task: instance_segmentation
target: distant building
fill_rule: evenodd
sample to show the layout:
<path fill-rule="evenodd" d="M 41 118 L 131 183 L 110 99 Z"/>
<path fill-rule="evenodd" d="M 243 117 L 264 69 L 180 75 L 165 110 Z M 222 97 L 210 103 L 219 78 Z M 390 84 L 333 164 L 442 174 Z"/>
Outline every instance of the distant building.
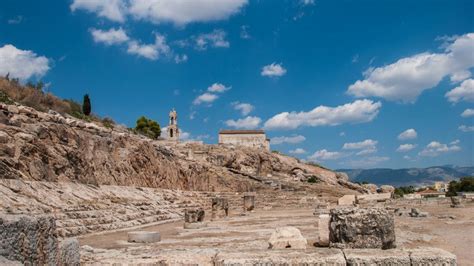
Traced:
<path fill-rule="evenodd" d="M 270 140 L 266 136 L 265 132 L 262 130 L 221 130 L 219 133 L 219 139 L 218 143 L 220 144 L 240 146 L 269 150 L 270 150 Z"/>
<path fill-rule="evenodd" d="M 438 191 L 439 192 L 448 192 L 449 184 L 444 182 L 435 182 L 434 185 L 434 189 Z"/>
<path fill-rule="evenodd" d="M 440 192 L 436 190 L 429 188 L 426 188 L 426 189 L 415 193 L 419 195 L 423 198 L 438 197 L 445 197 L 445 192 Z"/>
<path fill-rule="evenodd" d="M 174 108 L 173 109 L 169 114 L 169 124 L 167 128 L 168 139 L 171 140 L 175 141 L 179 141 L 179 137 L 180 133 L 178 126 L 177 119 L 178 118 L 177 113 Z"/>

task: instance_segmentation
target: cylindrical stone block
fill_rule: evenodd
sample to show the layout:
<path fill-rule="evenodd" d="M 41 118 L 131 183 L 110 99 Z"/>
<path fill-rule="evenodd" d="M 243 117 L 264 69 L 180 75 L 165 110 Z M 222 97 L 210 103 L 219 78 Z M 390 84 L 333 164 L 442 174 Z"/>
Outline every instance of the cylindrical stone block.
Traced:
<path fill-rule="evenodd" d="M 244 211 L 252 211 L 255 207 L 255 196 L 253 195 L 244 195 L 243 199 L 243 203 Z"/>

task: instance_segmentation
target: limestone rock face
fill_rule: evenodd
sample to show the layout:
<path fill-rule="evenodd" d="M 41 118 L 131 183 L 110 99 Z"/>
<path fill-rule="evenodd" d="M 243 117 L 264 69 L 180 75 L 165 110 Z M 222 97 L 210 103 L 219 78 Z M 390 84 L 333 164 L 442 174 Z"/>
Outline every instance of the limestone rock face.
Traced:
<path fill-rule="evenodd" d="M 229 214 L 229 207 L 228 200 L 224 198 L 221 198 L 217 197 L 212 199 L 212 218 L 214 219 L 219 218 L 223 218 L 228 216 Z"/>
<path fill-rule="evenodd" d="M 393 194 L 395 190 L 396 189 L 392 186 L 388 185 L 384 185 L 380 186 L 380 192 L 383 193 L 389 193 Z"/>
<path fill-rule="evenodd" d="M 348 248 L 371 248 L 386 249 L 395 248 L 395 236 L 394 219 L 392 214 L 383 208 L 367 208 L 346 207 L 342 208 L 331 209 L 330 214 L 331 218 L 330 223 L 330 244 L 333 247 Z"/>
<path fill-rule="evenodd" d="M 366 189 L 371 193 L 377 193 L 377 189 L 378 189 L 377 185 L 373 184 L 363 184 L 362 186 Z"/>
<path fill-rule="evenodd" d="M 63 240 L 59 245 L 59 260 L 61 265 L 72 265 L 70 266 L 80 265 L 80 248 L 79 241 L 75 238 L 70 238 Z"/>
<path fill-rule="evenodd" d="M 0 217 L 0 255 L 9 260 L 15 261 L 19 261 L 25 264 L 40 265 L 45 265 L 50 264 L 55 266 L 58 262 L 58 244 L 55 221 L 51 216 L 43 216 L 35 217 L 20 215 L 6 215 Z"/>
<path fill-rule="evenodd" d="M 298 228 L 292 227 L 282 227 L 276 229 L 271 236 L 269 240 L 269 249 L 284 249 L 288 248 L 295 249 L 306 249 L 307 241 L 301 234 Z"/>

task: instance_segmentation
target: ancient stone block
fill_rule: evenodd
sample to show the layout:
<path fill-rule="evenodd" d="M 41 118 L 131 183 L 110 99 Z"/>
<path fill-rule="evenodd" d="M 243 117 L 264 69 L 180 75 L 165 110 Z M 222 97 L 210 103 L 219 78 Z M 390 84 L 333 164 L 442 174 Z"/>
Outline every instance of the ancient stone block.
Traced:
<path fill-rule="evenodd" d="M 461 202 L 460 198 L 458 197 L 453 197 L 449 198 L 451 199 L 451 205 L 449 205 L 453 208 L 457 208 L 464 207 Z"/>
<path fill-rule="evenodd" d="M 400 249 L 378 250 L 380 249 L 345 249 L 343 250 L 346 260 L 348 266 L 373 265 L 385 265 L 398 266 L 410 265 L 410 257 L 408 252 Z"/>
<path fill-rule="evenodd" d="M 388 249 L 396 247 L 395 240 L 394 219 L 392 214 L 386 210 L 381 208 L 366 208 L 345 207 L 341 208 L 331 209 L 330 214 L 330 246 L 342 248 L 375 248 Z"/>
<path fill-rule="evenodd" d="M 76 265 L 80 265 L 80 248 L 79 241 L 75 238 L 68 238 L 59 243 L 59 264 L 64 265 L 72 265 L 70 266 Z"/>
<path fill-rule="evenodd" d="M 320 248 L 322 249 L 300 250 L 263 250 L 232 252 L 219 252 L 214 261 L 214 265 L 219 266 L 236 266 L 259 265 L 322 265 L 345 266 L 346 264 L 342 251 L 338 249 L 334 249 Z"/>
<path fill-rule="evenodd" d="M 380 186 L 380 189 L 379 189 L 381 193 L 389 193 L 393 194 L 395 190 L 395 188 L 393 186 L 389 185 L 384 185 Z"/>
<path fill-rule="evenodd" d="M 284 249 L 288 248 L 297 249 L 306 249 L 307 241 L 301 234 L 298 228 L 292 227 L 282 227 L 276 229 L 272 234 L 269 240 L 269 249 Z"/>
<path fill-rule="evenodd" d="M 407 251 L 410 253 L 411 265 L 414 266 L 430 265 L 431 266 L 453 266 L 457 265 L 456 255 L 444 250 L 436 248 L 431 248 L 425 247 L 423 248 L 411 249 Z"/>
<path fill-rule="evenodd" d="M 205 212 L 204 209 L 200 208 L 196 208 L 198 209 L 185 209 L 185 222 L 188 223 L 194 223 L 203 222 L 205 216 Z"/>
<path fill-rule="evenodd" d="M 222 198 L 217 197 L 212 199 L 212 219 L 227 217 L 229 213 L 229 211 L 228 200 L 223 198 Z"/>
<path fill-rule="evenodd" d="M 391 193 L 380 193 L 376 194 L 371 194 L 357 195 L 356 200 L 357 198 L 357 203 L 368 202 L 373 201 L 382 202 L 387 200 L 391 198 Z"/>
<path fill-rule="evenodd" d="M 255 207 L 255 196 L 253 195 L 244 195 L 243 198 L 243 205 L 244 211 L 252 211 Z"/>
<path fill-rule="evenodd" d="M 318 226 L 318 246 L 322 247 L 326 247 L 329 246 L 330 241 L 329 240 L 329 234 L 330 234 L 329 230 L 330 218 L 329 214 L 321 214 L 319 215 Z"/>
<path fill-rule="evenodd" d="M 418 209 L 416 208 L 412 208 L 410 212 L 408 213 L 410 217 L 427 217 L 428 215 L 428 213 L 426 212 L 422 212 Z"/>
<path fill-rule="evenodd" d="M 344 196 L 338 199 L 338 205 L 354 205 L 355 203 L 355 195 L 344 195 Z"/>
<path fill-rule="evenodd" d="M 139 231 L 134 231 L 132 232 L 128 232 L 128 242 L 143 243 L 150 243 L 159 242 L 161 239 L 159 232 Z"/>
<path fill-rule="evenodd" d="M 41 265 L 46 264 L 56 265 L 58 262 L 58 243 L 56 231 L 56 226 L 54 218 L 49 216 L 43 216 L 33 217 L 22 215 L 5 215 L 0 217 L 0 255 L 9 260 L 15 261 L 19 261 L 25 264 Z"/>
<path fill-rule="evenodd" d="M 362 186 L 370 192 L 373 193 L 377 193 L 377 189 L 378 189 L 377 185 L 373 184 L 363 184 Z"/>

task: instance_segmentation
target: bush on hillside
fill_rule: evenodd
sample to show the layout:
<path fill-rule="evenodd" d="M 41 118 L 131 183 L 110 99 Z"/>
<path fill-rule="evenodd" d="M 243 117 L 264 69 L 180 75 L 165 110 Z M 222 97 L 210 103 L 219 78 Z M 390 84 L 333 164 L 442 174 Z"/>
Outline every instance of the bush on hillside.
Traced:
<path fill-rule="evenodd" d="M 474 177 L 462 177 L 458 182 L 454 180 L 449 183 L 448 193 L 447 191 L 446 196 L 456 196 L 458 191 L 459 192 L 473 192 L 474 190 Z"/>
<path fill-rule="evenodd" d="M 153 139 L 157 139 L 161 134 L 161 129 L 159 124 L 155 121 L 142 116 L 136 122 L 136 124 L 135 131 L 148 137 Z"/>

